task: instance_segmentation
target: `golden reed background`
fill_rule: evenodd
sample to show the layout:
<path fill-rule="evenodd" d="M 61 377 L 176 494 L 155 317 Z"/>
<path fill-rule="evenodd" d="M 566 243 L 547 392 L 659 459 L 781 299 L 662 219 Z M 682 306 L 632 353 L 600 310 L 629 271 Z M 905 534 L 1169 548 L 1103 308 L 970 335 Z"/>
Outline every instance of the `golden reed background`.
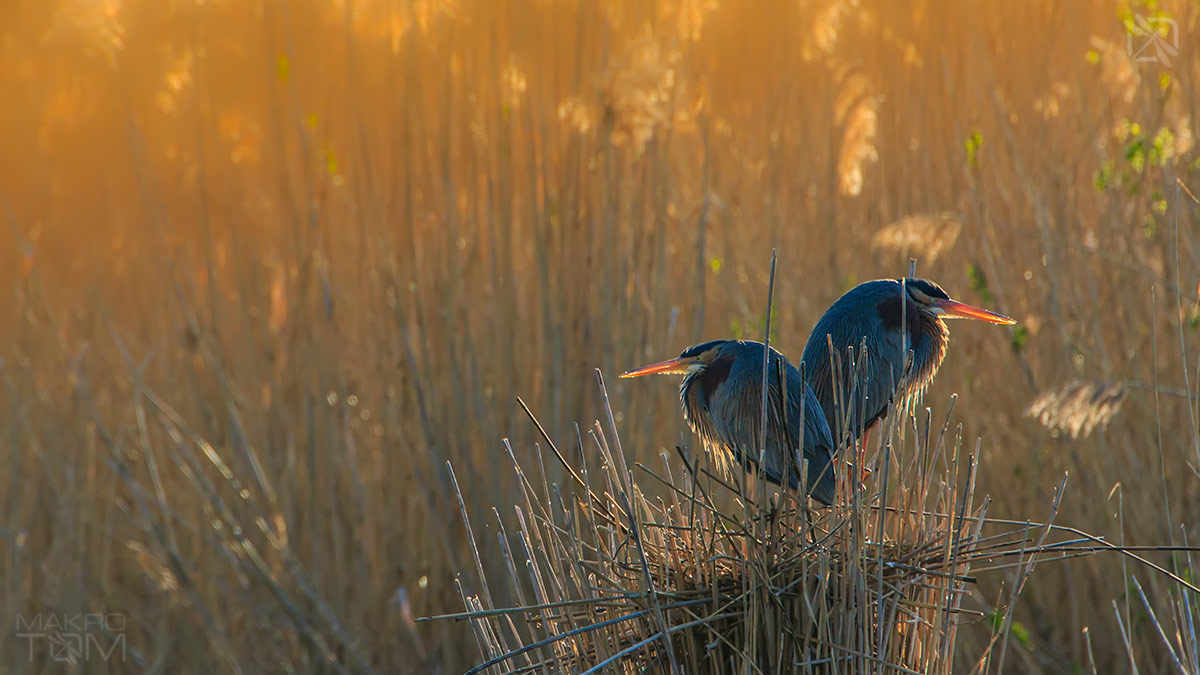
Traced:
<path fill-rule="evenodd" d="M 479 659 L 462 624 L 412 624 L 411 617 L 461 610 L 455 574 L 468 592 L 476 584 L 444 462 L 452 461 L 481 541 L 497 546 L 490 504 L 510 504 L 514 485 L 500 439 L 534 462 L 534 432 L 514 401 L 522 395 L 564 447 L 599 414 L 593 367 L 608 375 L 627 451 L 648 459 L 681 439 L 674 384 L 613 381 L 614 374 L 707 337 L 761 336 L 770 248 L 780 251 L 775 344 L 795 356 L 820 312 L 854 282 L 905 272 L 909 255 L 953 294 L 1018 318 L 1015 332 L 957 322 L 949 358 L 926 401 L 941 416 L 953 391 L 965 442 L 984 437 L 980 491 L 992 494 L 991 516 L 1041 520 L 1063 471 L 1072 474 L 1058 521 L 1129 544 L 1200 540 L 1200 445 L 1185 389 L 1198 386 L 1197 209 L 1178 199 L 1175 180 L 1200 187 L 1194 136 L 1200 63 L 1196 2 L 1104 6 L 1091 2 L 541 1 L 178 2 L 10 0 L 0 7 L 0 204 L 5 222 L 0 249 L 0 436 L 8 470 L 0 495 L 0 621 L 20 614 L 107 611 L 126 614 L 130 664 L 199 670 L 319 669 L 321 654 L 360 669 L 457 672 Z M 1166 604 L 1162 579 L 1111 556 L 1040 566 L 1019 601 L 1011 671 L 1071 672 L 1088 664 L 1086 628 L 1100 673 L 1129 668 L 1116 617 L 1128 626 L 1142 673 L 1169 670 L 1160 640 L 1126 592 L 1134 574 Z M 1183 39 L 1169 63 L 1133 63 L 1125 47 L 1136 16 L 1173 18 Z M 990 615 L 1011 592 L 1016 573 L 986 575 L 966 606 Z M 958 660 L 967 673 L 995 626 L 987 617 L 961 633 Z M 1053 434 L 1024 410 L 1041 393 L 1039 412 L 1070 431 Z M 3 629 L 0 654 L 17 654 L 25 645 Z M 1152 555 L 1188 574 L 1184 556 Z"/>

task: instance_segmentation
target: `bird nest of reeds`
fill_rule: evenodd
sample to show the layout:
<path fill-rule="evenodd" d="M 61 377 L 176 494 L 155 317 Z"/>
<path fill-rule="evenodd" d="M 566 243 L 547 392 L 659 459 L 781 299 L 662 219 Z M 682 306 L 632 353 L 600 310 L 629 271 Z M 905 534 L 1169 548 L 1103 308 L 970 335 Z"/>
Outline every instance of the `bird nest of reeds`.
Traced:
<path fill-rule="evenodd" d="M 1015 555 L 1024 574 L 1045 549 L 1045 532 L 1026 524 L 986 538 L 981 532 L 988 503 L 974 494 L 980 448 L 967 453 L 947 421 L 940 429 L 912 416 L 892 422 L 874 449 L 855 445 L 851 453 L 876 470 L 864 478 L 842 476 L 837 505 L 814 509 L 793 491 L 781 491 L 753 474 L 726 476 L 708 470 L 706 460 L 681 447 L 661 454 L 655 466 L 628 462 L 605 396 L 608 425 L 598 423 L 573 443 L 578 460 L 570 461 L 542 430 L 549 453 L 538 451 L 537 472 L 528 473 L 506 440 L 505 447 L 522 493 L 508 521 L 497 514 L 502 565 L 483 563 L 465 507 L 462 513 L 475 556 L 475 574 L 458 577 L 465 612 L 444 617 L 468 621 L 482 660 L 470 673 L 675 673 L 950 672 L 957 627 L 965 617 L 983 615 L 962 606 L 975 562 Z M 601 470 L 589 472 L 588 453 L 602 458 Z M 516 599 L 514 607 L 497 606 L 493 594 Z M 489 578 L 484 567 L 508 571 Z"/>

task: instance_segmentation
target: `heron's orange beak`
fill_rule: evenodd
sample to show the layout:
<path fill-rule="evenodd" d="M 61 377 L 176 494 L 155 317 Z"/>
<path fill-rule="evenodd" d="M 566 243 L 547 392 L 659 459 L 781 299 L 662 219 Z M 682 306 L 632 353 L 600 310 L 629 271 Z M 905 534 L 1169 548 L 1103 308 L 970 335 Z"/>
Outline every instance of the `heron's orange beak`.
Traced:
<path fill-rule="evenodd" d="M 699 362 L 695 359 L 676 358 L 648 365 L 626 372 L 620 375 L 621 378 L 631 378 L 654 374 L 684 374 L 688 373 L 690 368 Z"/>
<path fill-rule="evenodd" d="M 977 307 L 953 300 L 935 300 L 933 306 L 939 313 L 948 318 L 963 318 L 980 320 L 995 324 L 1008 325 L 1014 325 L 1016 321 L 1005 316 Z"/>

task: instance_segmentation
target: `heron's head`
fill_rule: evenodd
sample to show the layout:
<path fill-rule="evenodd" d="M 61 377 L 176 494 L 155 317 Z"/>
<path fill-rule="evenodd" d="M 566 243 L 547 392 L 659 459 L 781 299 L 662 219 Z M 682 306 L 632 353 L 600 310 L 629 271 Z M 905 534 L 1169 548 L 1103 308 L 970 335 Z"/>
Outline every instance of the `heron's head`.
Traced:
<path fill-rule="evenodd" d="M 679 357 L 648 365 L 624 373 L 619 377 L 630 378 L 654 374 L 672 374 L 695 375 L 704 371 L 718 359 L 725 347 L 732 342 L 728 340 L 715 340 L 696 345 L 685 349 Z"/>
<path fill-rule="evenodd" d="M 1013 325 L 1015 321 L 1005 316 L 951 299 L 945 291 L 934 282 L 922 279 L 906 279 L 903 284 L 909 298 L 921 312 L 941 319 L 954 318 L 974 319 L 1002 325 Z"/>
<path fill-rule="evenodd" d="M 706 444 L 717 443 L 719 435 L 714 426 L 709 404 L 723 393 L 737 392 L 738 388 L 726 389 L 736 361 L 753 350 L 752 343 L 730 340 L 715 340 L 690 347 L 682 352 L 679 357 L 648 365 L 622 374 L 621 378 L 630 378 L 653 374 L 675 374 L 684 376 L 679 386 L 680 401 L 685 418 L 696 432 L 704 439 Z"/>

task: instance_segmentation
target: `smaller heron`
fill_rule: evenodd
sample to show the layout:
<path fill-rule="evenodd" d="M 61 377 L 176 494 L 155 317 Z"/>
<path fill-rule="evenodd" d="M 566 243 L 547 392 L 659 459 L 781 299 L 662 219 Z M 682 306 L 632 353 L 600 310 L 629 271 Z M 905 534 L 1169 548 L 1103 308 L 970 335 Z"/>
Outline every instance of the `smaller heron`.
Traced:
<path fill-rule="evenodd" d="M 1008 325 L 1017 323 L 1008 317 L 954 300 L 936 283 L 922 279 L 882 279 L 864 282 L 842 295 L 820 318 L 808 340 L 803 355 L 808 383 L 817 397 L 826 418 L 836 429 L 849 429 L 850 439 L 864 437 L 876 422 L 885 417 L 894 403 L 904 408 L 918 400 L 936 373 L 945 356 L 949 340 L 949 331 L 943 320 L 951 318 L 975 319 L 995 324 Z M 847 348 L 853 348 L 860 358 L 854 373 L 846 363 L 836 377 L 831 362 L 829 344 L 844 361 Z M 864 361 L 858 352 L 862 346 L 866 348 Z M 913 359 L 905 365 L 909 349 Z"/>
<path fill-rule="evenodd" d="M 654 374 L 684 374 L 679 394 L 684 417 L 705 447 L 726 471 L 734 460 L 750 472 L 757 469 L 762 418 L 762 371 L 765 346 L 760 341 L 716 340 L 689 347 L 677 358 L 645 366 L 622 374 L 622 379 Z M 768 367 L 768 410 L 764 474 L 773 483 L 795 489 L 799 486 L 797 462 L 791 453 L 800 446 L 808 465 L 806 493 L 822 504 L 833 504 L 836 492 L 836 478 L 832 464 L 834 446 L 828 424 L 817 399 L 798 370 L 777 350 L 771 349 Z M 786 427 L 781 420 L 783 401 L 777 373 L 781 364 L 784 372 L 787 408 Z"/>

